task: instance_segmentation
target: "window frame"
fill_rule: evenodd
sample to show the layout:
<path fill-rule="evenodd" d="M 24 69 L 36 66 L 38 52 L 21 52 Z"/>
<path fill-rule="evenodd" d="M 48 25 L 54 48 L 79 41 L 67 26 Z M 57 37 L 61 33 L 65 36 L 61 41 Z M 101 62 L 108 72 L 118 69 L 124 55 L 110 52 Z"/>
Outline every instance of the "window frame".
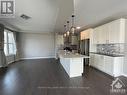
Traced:
<path fill-rule="evenodd" d="M 7 44 L 7 53 L 4 55 L 8 56 L 15 55 L 14 50 L 14 43 L 12 42 L 13 43 L 9 43 L 9 33 L 13 33 L 13 32 L 6 29 L 3 31 L 5 32 L 7 37 L 6 38 L 6 43 L 5 42 L 4 40 L 4 47 L 5 45 L 5 44 Z M 13 46 L 13 53 L 10 53 L 9 48 L 9 44 L 12 44 Z M 5 36 L 4 35 L 4 37 L 5 37 Z"/>

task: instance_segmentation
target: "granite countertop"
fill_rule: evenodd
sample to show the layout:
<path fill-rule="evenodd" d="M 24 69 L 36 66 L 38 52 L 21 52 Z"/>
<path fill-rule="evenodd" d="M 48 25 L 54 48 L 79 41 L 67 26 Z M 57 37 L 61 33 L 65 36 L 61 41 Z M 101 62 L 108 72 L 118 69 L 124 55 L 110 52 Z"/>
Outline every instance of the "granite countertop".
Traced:
<path fill-rule="evenodd" d="M 106 56 L 115 57 L 124 57 L 124 55 L 120 54 L 121 55 L 111 54 L 106 54 L 95 52 L 90 52 L 90 53 L 102 55 Z"/>
<path fill-rule="evenodd" d="M 58 55 L 60 56 L 58 57 L 69 58 L 91 58 L 88 56 L 83 55 L 76 53 L 68 52 L 61 50 L 63 51 L 59 51 Z"/>

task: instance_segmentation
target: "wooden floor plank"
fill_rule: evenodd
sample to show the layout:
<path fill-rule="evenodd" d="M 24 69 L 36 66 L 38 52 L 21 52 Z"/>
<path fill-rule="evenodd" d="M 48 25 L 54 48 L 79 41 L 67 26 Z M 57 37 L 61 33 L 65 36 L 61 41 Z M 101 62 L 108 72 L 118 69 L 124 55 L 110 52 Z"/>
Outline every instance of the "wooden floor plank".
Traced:
<path fill-rule="evenodd" d="M 90 67 L 86 67 L 85 70 L 85 75 L 81 77 L 69 78 L 68 76 L 59 62 L 54 59 L 42 59 L 38 60 L 30 60 L 20 61 L 9 65 L 7 69 L 0 69 L 0 95 L 127 95 L 127 92 L 126 94 L 122 94 L 118 93 L 119 94 L 114 93 L 110 93 L 111 86 L 110 86 L 112 82 L 114 79 L 111 77 L 95 69 Z M 120 77 L 120 78 L 127 86 L 127 78 L 123 77 Z"/>

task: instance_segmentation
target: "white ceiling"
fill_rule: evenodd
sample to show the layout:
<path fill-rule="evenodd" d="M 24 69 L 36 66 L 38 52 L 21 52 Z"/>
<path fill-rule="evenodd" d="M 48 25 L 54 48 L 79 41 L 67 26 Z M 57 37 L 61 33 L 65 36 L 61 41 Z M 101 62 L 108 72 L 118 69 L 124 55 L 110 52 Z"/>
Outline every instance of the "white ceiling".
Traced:
<path fill-rule="evenodd" d="M 60 29 L 59 27 L 63 27 L 65 20 L 67 20 L 67 17 L 71 15 L 72 14 L 73 4 L 73 0 L 41 0 L 15 0 L 15 4 L 16 8 L 15 9 L 16 13 L 15 14 L 15 18 L 2 18 L 1 17 L 0 22 L 5 24 L 5 25 L 10 27 L 9 25 L 13 26 L 13 29 L 16 28 L 16 30 L 20 30 L 20 32 L 40 32 L 53 32 Z M 31 17 L 31 19 L 27 20 L 25 20 L 20 17 L 22 15 L 20 14 L 25 14 Z"/>
<path fill-rule="evenodd" d="M 16 2 L 16 10 L 15 18 L 0 18 L 0 22 L 5 24 L 6 25 L 21 31 L 22 32 L 62 32 L 63 30 L 63 26 L 66 22 L 69 18 L 70 20 L 71 15 L 75 12 L 76 16 L 76 25 L 84 28 L 84 29 L 89 27 L 94 26 L 98 24 L 103 23 L 110 20 L 116 19 L 120 17 L 127 17 L 127 0 L 15 0 Z M 27 20 L 23 20 L 20 16 L 21 14 L 25 14 L 31 17 L 31 19 Z"/>
<path fill-rule="evenodd" d="M 122 17 L 126 18 L 127 16 L 127 0 L 74 0 L 75 11 L 76 17 L 76 24 L 79 26 L 83 27 L 84 29 L 87 28 L 92 27 L 90 26 L 95 26 L 101 24 L 102 24 L 111 20 L 117 19 L 121 17 Z"/>
<path fill-rule="evenodd" d="M 22 30 L 20 31 L 35 32 L 52 32 L 54 29 L 57 17 L 58 11 L 58 7 L 57 0 L 15 0 L 15 4 L 16 8 L 15 9 L 16 13 L 15 14 L 15 18 L 7 18 L 9 19 L 5 18 L 5 19 L 2 18 L 3 21 L 8 22 L 8 23 L 13 25 L 18 28 Z M 25 20 L 21 18 L 20 17 L 21 14 L 25 14 L 31 17 L 31 19 L 27 20 Z"/>

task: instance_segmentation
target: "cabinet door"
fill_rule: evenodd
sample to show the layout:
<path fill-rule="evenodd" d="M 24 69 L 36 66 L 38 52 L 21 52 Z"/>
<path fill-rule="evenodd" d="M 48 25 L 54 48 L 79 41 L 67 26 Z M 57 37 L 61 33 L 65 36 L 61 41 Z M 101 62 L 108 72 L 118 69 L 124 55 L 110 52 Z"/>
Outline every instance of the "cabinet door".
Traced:
<path fill-rule="evenodd" d="M 94 54 L 91 54 L 90 52 L 90 65 L 94 67 Z"/>
<path fill-rule="evenodd" d="M 99 69 L 99 56 L 96 54 L 95 53 L 94 60 L 94 67 L 98 69 Z"/>
<path fill-rule="evenodd" d="M 100 26 L 96 28 L 95 27 L 94 34 L 94 43 L 97 44 L 105 44 L 106 42 L 106 35 L 107 35 L 105 31 L 106 31 L 106 27 L 103 25 L 104 26 Z"/>
<path fill-rule="evenodd" d="M 104 56 L 102 55 L 94 54 L 90 54 L 90 65 L 96 68 L 101 71 L 105 72 L 105 67 Z"/>
<path fill-rule="evenodd" d="M 114 21 L 110 23 L 108 24 L 110 24 L 109 27 L 109 42 L 112 43 L 124 43 L 124 39 L 125 29 L 125 23 L 124 19 L 120 19 L 115 21 Z"/>
<path fill-rule="evenodd" d="M 122 75 L 123 73 L 123 67 L 124 61 L 124 57 L 117 57 L 116 59 L 115 57 L 114 68 L 114 77 L 117 77 Z"/>
<path fill-rule="evenodd" d="M 85 31 L 82 31 L 80 34 L 80 40 L 84 40 L 85 38 Z"/>
<path fill-rule="evenodd" d="M 106 24 L 101 26 L 100 39 L 100 44 L 105 44 L 109 43 L 109 35 L 108 37 L 109 31 L 109 27 L 108 26 L 110 25 Z"/>
<path fill-rule="evenodd" d="M 114 67 L 114 59 L 115 58 L 106 56 L 104 57 L 105 65 L 105 72 L 110 75 L 115 76 L 113 75 Z"/>
<path fill-rule="evenodd" d="M 99 44 L 99 28 L 98 27 L 94 29 L 93 36 L 93 43 L 95 44 Z"/>
<path fill-rule="evenodd" d="M 119 36 L 120 34 L 119 35 L 120 31 L 120 22 L 118 21 L 112 21 L 114 22 L 110 22 L 109 25 L 109 42 L 112 43 L 118 43 Z"/>
<path fill-rule="evenodd" d="M 95 54 L 95 67 L 101 71 L 105 71 L 105 67 L 104 69 L 105 66 L 104 61 L 104 56 L 102 55 Z"/>
<path fill-rule="evenodd" d="M 104 69 L 105 65 L 104 60 L 104 56 L 103 55 L 99 55 L 98 58 L 98 69 L 104 72 L 105 71 L 105 67 Z"/>

